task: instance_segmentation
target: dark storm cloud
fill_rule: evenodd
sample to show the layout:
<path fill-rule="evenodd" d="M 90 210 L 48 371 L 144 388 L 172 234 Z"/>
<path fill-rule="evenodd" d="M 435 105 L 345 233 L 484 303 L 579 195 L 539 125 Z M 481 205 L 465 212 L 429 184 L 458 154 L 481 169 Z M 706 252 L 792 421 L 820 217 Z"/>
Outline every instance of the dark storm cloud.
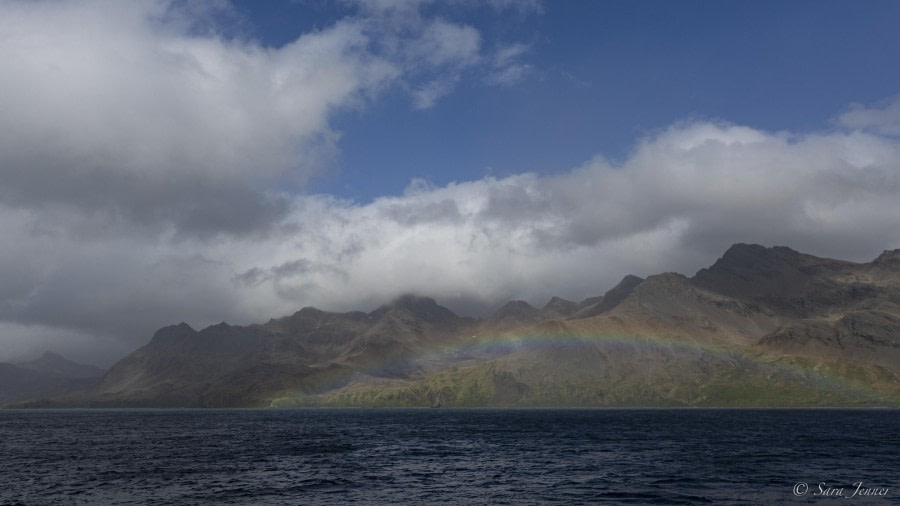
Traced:
<path fill-rule="evenodd" d="M 26 169 L 7 168 L 2 177 L 6 184 L 0 191 L 0 201 L 12 208 L 29 209 L 59 208 L 84 218 L 71 232 L 92 235 L 98 234 L 157 233 L 173 226 L 180 236 L 207 237 L 219 234 L 263 234 L 286 215 L 290 203 L 284 196 L 266 193 L 240 182 L 223 178 L 204 177 L 197 174 L 177 173 L 164 177 L 149 174 L 123 173 L 111 170 L 87 169 L 75 173 L 65 168 L 48 169 L 32 164 Z"/>

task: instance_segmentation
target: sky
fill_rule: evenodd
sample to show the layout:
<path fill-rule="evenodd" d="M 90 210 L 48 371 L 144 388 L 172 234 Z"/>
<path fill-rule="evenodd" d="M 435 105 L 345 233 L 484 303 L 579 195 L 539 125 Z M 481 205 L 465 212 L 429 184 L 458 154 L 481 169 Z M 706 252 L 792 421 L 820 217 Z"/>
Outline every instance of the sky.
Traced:
<path fill-rule="evenodd" d="M 821 256 L 868 262 L 886 249 L 900 248 L 900 37 L 900 3 L 892 1 L 755 1 L 307 0 L 258 2 L 246 0 L 0 0 L 0 360 L 30 359 L 48 349 L 104 367 L 149 341 L 156 328 L 184 321 L 197 328 L 223 321 L 234 324 L 261 323 L 311 305 L 325 310 L 370 310 L 406 292 L 429 296 L 462 314 L 481 315 L 514 298 L 542 306 L 553 294 L 575 300 L 604 293 L 626 274 L 645 276 L 670 270 L 692 276 L 737 242 L 782 245 Z"/>

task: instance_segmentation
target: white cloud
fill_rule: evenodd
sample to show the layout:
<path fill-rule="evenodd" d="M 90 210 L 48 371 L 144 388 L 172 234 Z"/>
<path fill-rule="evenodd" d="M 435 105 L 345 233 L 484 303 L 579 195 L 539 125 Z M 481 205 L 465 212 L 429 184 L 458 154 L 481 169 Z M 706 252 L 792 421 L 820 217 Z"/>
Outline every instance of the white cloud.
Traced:
<path fill-rule="evenodd" d="M 434 106 L 440 98 L 452 92 L 458 80 L 452 77 L 439 78 L 424 84 L 412 92 L 414 108 L 420 110 L 428 109 Z"/>
<path fill-rule="evenodd" d="M 480 33 L 472 26 L 452 24 L 440 18 L 429 23 L 418 22 L 407 25 L 413 28 L 402 34 L 410 41 L 396 56 L 398 60 L 403 62 L 405 73 L 409 78 L 408 86 L 411 90 L 414 108 L 422 110 L 433 107 L 439 99 L 452 92 L 464 73 L 479 64 L 481 60 L 480 50 L 481 42 Z"/>
<path fill-rule="evenodd" d="M 357 6 L 370 14 L 383 15 L 390 13 L 401 13 L 404 15 L 418 15 L 419 8 L 435 0 L 345 0 L 349 3 Z"/>
<path fill-rule="evenodd" d="M 370 13 L 382 14 L 389 13 L 402 13 L 406 15 L 413 13 L 418 13 L 419 9 L 427 5 L 442 5 L 456 7 L 479 7 L 486 4 L 496 11 L 514 11 L 523 15 L 543 12 L 542 0 L 486 0 L 439 0 L 345 0 L 346 3 L 353 4 Z"/>
<path fill-rule="evenodd" d="M 520 61 L 522 57 L 528 50 L 528 46 L 519 43 L 501 47 L 494 55 L 491 72 L 487 75 L 487 82 L 491 84 L 508 86 L 519 82 L 524 79 L 527 75 L 533 71 L 533 66 Z"/>
<path fill-rule="evenodd" d="M 369 309 L 403 292 L 425 293 L 462 308 L 480 301 L 492 306 L 514 297 L 540 304 L 554 294 L 575 299 L 604 292 L 626 273 L 642 275 L 671 270 L 689 274 L 710 263 L 735 241 L 780 244 L 821 255 L 868 261 L 884 249 L 900 247 L 900 146 L 894 139 L 860 131 L 801 135 L 768 132 L 734 125 L 696 122 L 677 124 L 639 143 L 630 157 L 618 166 L 599 159 L 560 175 L 544 177 L 526 173 L 500 179 L 490 178 L 438 187 L 415 181 L 403 196 L 384 197 L 363 205 L 323 195 L 292 197 L 283 219 L 266 237 L 228 236 L 206 239 L 123 236 L 92 241 L 41 224 L 59 221 L 39 211 L 3 212 L 0 234 L 16 247 L 4 250 L 2 319 L 21 325 L 40 325 L 85 334 L 94 331 L 140 344 L 156 326 L 185 320 L 197 327 L 223 320 L 241 323 L 263 321 L 310 304 L 331 310 Z"/>
<path fill-rule="evenodd" d="M 4 202 L 27 206 L 39 204 L 69 206 L 82 211 L 102 209 L 140 221 L 170 223 L 177 227 L 224 225 L 224 231 L 234 231 L 225 223 L 189 223 L 182 212 L 169 213 L 167 209 L 188 206 L 198 214 L 218 214 L 215 202 L 222 193 L 235 197 L 245 213 L 261 212 L 255 226 L 278 215 L 280 206 L 255 190 L 277 180 L 300 184 L 318 168 L 318 159 L 334 141 L 328 118 L 336 109 L 354 105 L 392 81 L 398 72 L 392 63 L 367 51 L 367 39 L 358 23 L 342 22 L 277 49 L 186 32 L 183 22 L 164 22 L 169 11 L 167 2 L 86 0 L 73 2 L 6 2 L 0 5 L 0 33 L 5 34 L 0 53 L 0 176 L 4 182 L 0 195 Z M 145 190 L 158 197 L 145 206 Z"/>
<path fill-rule="evenodd" d="M 420 16 L 416 10 L 404 10 L 410 22 L 397 27 L 378 17 L 353 16 L 274 49 L 251 41 L 224 39 L 211 30 L 197 30 L 195 24 L 217 3 L 185 5 L 161 0 L 79 0 L 70 2 L 3 2 L 0 6 L 0 111 L 0 202 L 14 206 L 63 206 L 81 213 L 105 213 L 152 228 L 170 226 L 187 233 L 241 233 L 263 229 L 283 215 L 286 202 L 266 190 L 272 186 L 300 188 L 311 175 L 332 163 L 339 135 L 329 124 L 335 111 L 366 104 L 388 86 L 399 84 L 410 91 L 415 108 L 428 108 L 453 90 L 465 71 L 480 63 L 480 33 L 473 27 Z"/>
<path fill-rule="evenodd" d="M 621 167 L 598 160 L 560 176 L 544 178 L 529 174 L 456 184 L 358 206 L 337 202 L 319 202 L 302 253 L 284 249 L 285 259 L 296 254 L 314 264 L 341 271 L 340 282 L 325 269 L 303 275 L 303 280 L 324 287 L 317 300 L 342 308 L 352 300 L 379 300 L 404 291 L 496 301 L 508 297 L 526 297 L 538 302 L 554 293 L 575 298 L 604 292 L 622 274 L 677 270 L 690 274 L 711 262 L 732 243 L 741 241 L 786 245 L 824 255 L 864 260 L 872 258 L 883 249 L 900 246 L 900 219 L 900 149 L 892 140 L 861 133 L 794 136 L 712 123 L 684 123 L 644 141 Z M 859 164 L 859 150 L 881 154 Z M 349 256 L 333 255 L 338 251 L 353 251 Z M 301 216 L 310 218 L 308 207 Z"/>
<path fill-rule="evenodd" d="M 500 49 L 490 54 L 482 48 L 482 34 L 473 26 L 452 21 L 438 16 L 433 19 L 423 17 L 421 10 L 424 6 L 437 7 L 439 11 L 453 13 L 461 9 L 483 7 L 482 3 L 463 0 L 451 2 L 435 2 L 431 0 L 386 0 L 371 2 L 353 2 L 369 15 L 364 24 L 367 33 L 377 33 L 376 42 L 378 52 L 397 64 L 402 70 L 401 82 L 410 91 L 414 109 L 427 109 L 433 107 L 439 99 L 451 93 L 467 73 L 483 73 L 485 82 L 494 85 L 511 85 L 520 81 L 533 70 L 533 66 L 523 61 L 527 47 L 521 44 L 506 44 L 502 40 Z M 519 5 L 505 5 L 501 2 L 492 6 L 499 12 L 514 10 L 522 14 L 538 11 L 536 3 L 523 3 Z"/>
<path fill-rule="evenodd" d="M 343 23 L 323 32 L 310 34 L 283 48 L 271 51 L 254 45 L 166 32 L 154 23 L 155 2 L 91 2 L 64 4 L 65 8 L 48 9 L 44 3 L 14 3 L 2 17 L 2 30 L 9 35 L 2 46 L 0 97 L 3 102 L 4 157 L 24 143 L 35 149 L 50 146 L 65 152 L 68 168 L 78 162 L 80 171 L 102 164 L 116 171 L 200 172 L 243 177 L 252 168 L 256 177 L 302 165 L 303 155 L 295 149 L 296 141 L 328 130 L 327 117 L 331 109 L 345 104 L 355 94 L 375 87 L 393 75 L 389 65 L 362 52 L 366 41 L 357 26 Z M 32 161 L 36 153 L 27 153 Z"/>
<path fill-rule="evenodd" d="M 453 24 L 446 21 L 438 19 L 429 24 L 424 31 L 420 39 L 411 47 L 414 60 L 422 60 L 433 66 L 438 67 L 446 65 L 461 66 L 467 66 L 475 63 L 479 60 L 480 36 L 478 31 L 470 26 Z"/>
<path fill-rule="evenodd" d="M 497 10 L 501 10 L 512 9 L 524 14 L 533 13 L 539 13 L 543 12 L 542 0 L 488 0 L 487 3 Z"/>
<path fill-rule="evenodd" d="M 852 104 L 848 111 L 838 116 L 838 123 L 847 128 L 872 131 L 883 135 L 900 136 L 900 94 L 886 102 L 880 107 L 867 107 L 858 103 Z"/>

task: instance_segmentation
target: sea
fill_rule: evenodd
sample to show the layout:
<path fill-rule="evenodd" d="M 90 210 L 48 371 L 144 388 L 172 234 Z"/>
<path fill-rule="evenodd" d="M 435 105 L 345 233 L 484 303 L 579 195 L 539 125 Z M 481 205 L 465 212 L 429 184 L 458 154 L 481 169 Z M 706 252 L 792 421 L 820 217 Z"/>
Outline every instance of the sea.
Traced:
<path fill-rule="evenodd" d="M 900 410 L 766 409 L 275 409 L 259 410 L 0 410 L 0 504 L 250 504 L 254 505 L 377 504 L 794 504 L 900 504 Z"/>

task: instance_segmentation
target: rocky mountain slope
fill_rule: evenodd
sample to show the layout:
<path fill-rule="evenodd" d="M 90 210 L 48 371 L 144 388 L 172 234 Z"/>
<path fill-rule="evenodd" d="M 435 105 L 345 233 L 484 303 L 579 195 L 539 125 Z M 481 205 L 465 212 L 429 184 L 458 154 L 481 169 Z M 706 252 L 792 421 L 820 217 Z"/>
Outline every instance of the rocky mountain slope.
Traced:
<path fill-rule="evenodd" d="M 523 301 L 511 301 L 484 320 L 463 318 L 426 297 L 405 296 L 372 312 L 333 313 L 310 308 L 264 324 L 243 327 L 220 324 L 197 331 L 185 324 L 161 328 L 146 345 L 116 364 L 96 387 L 71 395 L 23 405 L 96 406 L 835 406 L 900 405 L 900 250 L 886 252 L 872 262 L 863 264 L 819 258 L 786 248 L 739 244 L 730 248 L 715 264 L 690 278 L 670 272 L 642 279 L 630 275 L 603 295 L 576 302 L 554 297 L 540 310 Z"/>

